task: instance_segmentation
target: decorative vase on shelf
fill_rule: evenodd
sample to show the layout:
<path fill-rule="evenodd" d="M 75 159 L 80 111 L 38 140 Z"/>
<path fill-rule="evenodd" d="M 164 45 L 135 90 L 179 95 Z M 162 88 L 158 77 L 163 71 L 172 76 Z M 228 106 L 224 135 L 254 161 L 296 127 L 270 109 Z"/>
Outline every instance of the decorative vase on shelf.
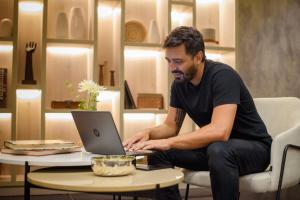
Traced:
<path fill-rule="evenodd" d="M 148 31 L 147 38 L 147 42 L 150 43 L 160 43 L 160 36 L 157 23 L 156 20 L 152 19 L 154 20 L 151 20 Z"/>
<path fill-rule="evenodd" d="M 86 37 L 86 25 L 84 19 L 83 13 L 83 9 L 78 7 L 74 7 L 71 9 L 70 20 L 70 33 L 71 39 L 85 39 Z"/>
<path fill-rule="evenodd" d="M 68 23 L 67 16 L 65 12 L 60 12 L 57 17 L 56 24 L 56 38 L 64 39 L 68 38 Z"/>
<path fill-rule="evenodd" d="M 104 65 L 106 64 L 99 64 L 99 78 L 98 82 L 100 86 L 104 85 Z"/>
<path fill-rule="evenodd" d="M 9 19 L 9 18 L 5 18 L 1 20 L 0 25 L 0 37 L 8 37 L 12 36 L 12 29 L 13 25 L 12 20 Z"/>
<path fill-rule="evenodd" d="M 115 70 L 110 70 L 110 86 L 115 86 L 115 80 L 114 76 Z"/>

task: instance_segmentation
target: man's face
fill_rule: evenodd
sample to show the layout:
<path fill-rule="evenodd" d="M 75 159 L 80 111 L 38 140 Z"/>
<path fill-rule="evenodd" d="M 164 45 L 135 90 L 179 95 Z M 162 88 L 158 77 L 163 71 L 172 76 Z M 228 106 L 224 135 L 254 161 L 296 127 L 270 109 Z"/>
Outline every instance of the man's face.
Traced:
<path fill-rule="evenodd" d="M 171 71 L 176 81 L 184 82 L 185 81 L 189 82 L 190 81 L 195 77 L 197 70 L 197 60 L 194 55 L 194 57 L 190 55 L 186 54 L 185 47 L 183 44 L 177 47 L 172 47 L 166 48 L 165 54 L 166 56 L 165 57 L 167 61 Z"/>

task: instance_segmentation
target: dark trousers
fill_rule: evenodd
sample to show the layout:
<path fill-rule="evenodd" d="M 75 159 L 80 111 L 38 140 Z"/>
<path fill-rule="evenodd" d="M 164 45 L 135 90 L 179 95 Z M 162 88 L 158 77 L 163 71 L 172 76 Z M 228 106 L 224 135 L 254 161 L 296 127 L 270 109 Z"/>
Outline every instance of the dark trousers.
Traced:
<path fill-rule="evenodd" d="M 214 200 L 234 200 L 239 198 L 239 176 L 259 172 L 264 171 L 269 164 L 270 158 L 270 147 L 262 142 L 253 141 L 238 139 L 230 139 L 226 142 L 216 142 L 211 144 L 207 147 L 193 150 L 179 150 L 173 149 L 162 152 L 158 152 L 148 157 L 149 164 L 154 165 L 160 165 L 173 167 L 175 166 L 191 170 L 200 171 L 210 171 L 211 185 L 213 197 Z M 168 200 L 176 200 L 181 199 L 177 185 L 166 189 L 162 189 L 160 195 L 161 199 Z"/>

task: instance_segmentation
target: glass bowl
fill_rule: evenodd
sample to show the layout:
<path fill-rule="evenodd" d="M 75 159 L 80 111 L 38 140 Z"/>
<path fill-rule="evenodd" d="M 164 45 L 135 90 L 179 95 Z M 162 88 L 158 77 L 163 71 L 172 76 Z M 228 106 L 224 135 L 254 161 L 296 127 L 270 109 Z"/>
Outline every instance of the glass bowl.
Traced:
<path fill-rule="evenodd" d="M 100 156 L 94 157 L 92 159 L 92 164 L 91 166 L 93 171 L 95 175 L 104 176 L 122 176 L 130 174 L 134 172 L 135 171 L 135 167 L 133 164 L 134 159 L 135 161 L 135 156 L 117 155 L 102 155 L 104 156 Z"/>

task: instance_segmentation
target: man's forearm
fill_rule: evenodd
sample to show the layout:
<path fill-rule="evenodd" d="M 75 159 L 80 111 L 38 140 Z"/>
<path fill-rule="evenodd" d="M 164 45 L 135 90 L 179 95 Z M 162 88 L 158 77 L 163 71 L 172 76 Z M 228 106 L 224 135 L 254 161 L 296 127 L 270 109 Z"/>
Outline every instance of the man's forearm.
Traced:
<path fill-rule="evenodd" d="M 209 124 L 203 127 L 202 128 L 190 133 L 169 138 L 171 148 L 180 149 L 193 149 L 205 147 L 209 144 L 213 142 L 220 141 L 225 141 L 229 138 L 224 137 L 224 132 L 225 130 L 220 129 Z"/>
<path fill-rule="evenodd" d="M 168 125 L 164 123 L 165 124 L 162 124 L 156 127 L 149 129 L 150 131 L 150 139 L 162 139 L 171 137 L 176 136 L 176 130 Z"/>

